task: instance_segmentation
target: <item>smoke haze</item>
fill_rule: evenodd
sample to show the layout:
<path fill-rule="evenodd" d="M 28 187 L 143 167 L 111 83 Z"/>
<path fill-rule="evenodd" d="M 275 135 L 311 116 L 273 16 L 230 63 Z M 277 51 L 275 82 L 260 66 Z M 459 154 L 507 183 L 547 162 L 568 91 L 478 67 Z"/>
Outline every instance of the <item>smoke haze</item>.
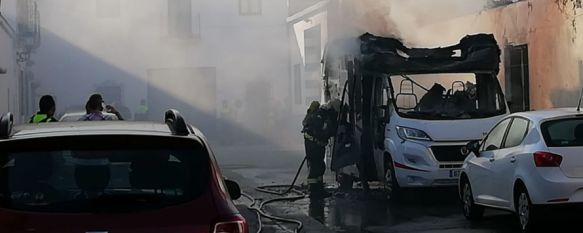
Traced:
<path fill-rule="evenodd" d="M 41 48 L 33 55 L 35 79 L 39 82 L 38 95 L 51 94 L 56 97 L 59 113 L 82 110 L 88 96 L 95 92 L 102 92 L 106 101 L 126 109 L 132 114 L 143 99 L 148 102 L 151 120 L 161 120 L 163 110 L 177 107 L 190 121 L 203 130 L 212 141 L 230 143 L 272 143 L 289 144 L 298 143 L 293 139 L 283 140 L 287 124 L 291 127 L 293 121 L 269 120 L 275 116 L 284 116 L 288 99 L 288 39 L 285 19 L 287 12 L 285 0 L 275 0 L 263 1 L 259 14 L 246 14 L 236 1 L 194 0 L 190 1 L 138 0 L 52 0 L 38 2 L 41 19 L 42 37 Z M 285 125 L 276 131 L 276 122 Z M 188 7 L 192 12 L 180 10 Z M 191 22 L 182 21 L 187 17 Z"/>

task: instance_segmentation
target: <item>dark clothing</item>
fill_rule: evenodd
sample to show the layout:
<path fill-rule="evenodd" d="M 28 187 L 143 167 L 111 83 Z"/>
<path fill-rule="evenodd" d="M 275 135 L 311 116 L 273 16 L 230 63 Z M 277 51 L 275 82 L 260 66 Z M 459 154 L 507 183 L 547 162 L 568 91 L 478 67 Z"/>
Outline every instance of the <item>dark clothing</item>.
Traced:
<path fill-rule="evenodd" d="M 305 139 L 305 146 L 306 156 L 308 164 L 309 172 L 307 182 L 308 180 L 309 192 L 311 198 L 322 198 L 326 197 L 326 193 L 324 189 L 323 175 L 324 175 L 326 167 L 324 160 L 325 158 L 325 146 L 322 145 L 307 139 Z"/>
<path fill-rule="evenodd" d="M 308 182 L 310 194 L 310 197 L 315 198 L 323 198 L 328 196 L 324 189 L 323 175 L 324 175 L 326 169 L 325 160 L 326 147 L 328 144 L 330 137 L 334 136 L 336 130 L 337 114 L 334 110 L 319 108 L 313 111 L 308 112 L 303 122 L 303 129 L 305 144 L 305 151 L 309 169 Z"/>
<path fill-rule="evenodd" d="M 325 155 L 325 146 L 321 145 L 309 140 L 305 140 L 305 146 L 306 156 L 309 168 L 308 183 L 322 182 L 323 176 L 325 172 L 325 161 L 324 163 Z"/>
<path fill-rule="evenodd" d="M 29 122 L 30 123 L 41 123 L 54 122 L 58 122 L 58 120 L 53 117 L 50 117 L 46 114 L 40 113 L 40 112 L 32 116 Z"/>
<path fill-rule="evenodd" d="M 304 125 L 303 132 L 309 135 L 306 139 L 310 138 L 312 140 L 327 144 L 328 136 L 327 128 L 329 123 L 328 121 L 328 117 L 325 111 L 321 109 L 315 111 L 307 114 L 303 122 L 303 127 Z"/>

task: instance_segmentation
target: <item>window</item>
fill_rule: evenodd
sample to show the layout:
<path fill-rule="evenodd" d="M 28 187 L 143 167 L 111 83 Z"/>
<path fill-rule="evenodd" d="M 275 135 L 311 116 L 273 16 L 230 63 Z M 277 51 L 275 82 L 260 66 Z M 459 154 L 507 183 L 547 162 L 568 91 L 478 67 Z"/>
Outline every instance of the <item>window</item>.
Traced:
<path fill-rule="evenodd" d="M 521 144 L 528 131 L 529 121 L 525 119 L 521 118 L 514 118 L 510 127 L 505 143 L 505 148 L 513 147 L 517 146 Z"/>
<path fill-rule="evenodd" d="M 306 71 L 311 72 L 320 72 L 322 56 L 321 52 L 322 48 L 321 37 L 322 39 L 321 30 L 321 26 L 319 25 L 309 29 L 305 31 L 304 36 L 305 48 L 305 55 Z"/>
<path fill-rule="evenodd" d="M 293 73 L 294 93 L 294 100 L 295 104 L 302 104 L 302 83 L 301 72 L 301 68 L 300 64 L 295 64 L 293 68 Z"/>
<path fill-rule="evenodd" d="M 88 136 L 63 139 L 47 138 L 24 142 L 2 144 L 3 152 L 0 153 L 0 196 L 7 201 L 0 204 L 4 208 L 38 212 L 65 213 L 84 213 L 130 211 L 144 211 L 166 207 L 194 200 L 204 193 L 207 189 L 210 178 L 210 170 L 208 153 L 201 144 L 193 140 L 143 136 L 129 137 L 113 136 L 109 138 L 101 136 Z M 43 149 L 23 150 L 36 143 L 43 145 Z M 94 147 L 95 140 L 103 144 L 99 150 Z M 32 193 L 36 194 L 37 198 L 30 198 Z"/>
<path fill-rule="evenodd" d="M 193 20 L 191 4 L 191 0 L 168 0 L 168 33 L 170 37 L 177 38 L 185 38 L 193 36 Z"/>
<path fill-rule="evenodd" d="M 583 118 L 571 118 L 569 119 L 565 119 L 557 120 L 546 122 L 541 125 L 541 130 L 547 146 L 552 147 L 568 147 L 583 146 Z"/>
<path fill-rule="evenodd" d="M 506 50 L 506 76 L 505 81 L 506 99 L 510 102 L 509 109 L 513 112 L 530 111 L 529 94 L 529 70 L 528 49 L 528 45 L 521 45 L 519 46 L 509 46 Z"/>
<path fill-rule="evenodd" d="M 254 15 L 261 15 L 262 11 L 262 0 L 239 0 L 239 14 L 243 16 Z"/>
<path fill-rule="evenodd" d="M 488 151 L 493 150 L 500 149 L 502 144 L 503 139 L 506 132 L 507 127 L 510 122 L 510 119 L 506 119 L 497 125 L 489 134 L 485 140 L 482 149 L 484 151 Z"/>
<path fill-rule="evenodd" d="M 399 114 L 404 117 L 417 119 L 436 120 L 477 119 L 501 115 L 507 112 L 502 95 L 501 89 L 495 75 L 488 74 L 460 73 L 438 73 L 436 74 L 422 74 L 402 76 L 398 75 L 390 76 L 391 85 L 394 91 L 394 97 L 396 106 Z"/>
<path fill-rule="evenodd" d="M 116 18 L 120 16 L 120 0 L 96 0 L 96 13 L 97 17 L 102 18 Z"/>

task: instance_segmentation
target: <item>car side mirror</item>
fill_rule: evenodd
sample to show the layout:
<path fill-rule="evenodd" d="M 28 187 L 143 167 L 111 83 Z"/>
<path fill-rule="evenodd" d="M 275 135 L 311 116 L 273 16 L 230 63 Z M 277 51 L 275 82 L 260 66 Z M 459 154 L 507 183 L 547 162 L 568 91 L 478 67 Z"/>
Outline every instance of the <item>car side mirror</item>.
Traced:
<path fill-rule="evenodd" d="M 240 188 L 239 184 L 233 181 L 229 180 L 225 180 L 225 184 L 228 192 L 230 196 L 233 200 L 236 200 L 240 198 L 242 194 L 241 188 Z"/>
<path fill-rule="evenodd" d="M 466 146 L 465 147 L 464 154 L 467 155 L 470 153 L 473 153 L 477 156 L 479 156 L 480 145 L 480 141 L 478 140 L 474 140 L 476 141 L 472 141 L 468 142 Z"/>

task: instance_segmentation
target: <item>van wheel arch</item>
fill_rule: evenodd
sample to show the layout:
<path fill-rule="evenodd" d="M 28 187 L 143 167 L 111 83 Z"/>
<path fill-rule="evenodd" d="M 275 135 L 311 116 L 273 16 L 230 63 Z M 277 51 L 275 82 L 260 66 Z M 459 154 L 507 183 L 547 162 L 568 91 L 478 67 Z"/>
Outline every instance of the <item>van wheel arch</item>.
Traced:
<path fill-rule="evenodd" d="M 387 152 L 384 152 L 383 155 L 383 177 L 382 179 L 385 186 L 386 196 L 386 200 L 393 201 L 398 200 L 401 192 L 400 184 L 399 186 L 395 173 L 394 162 L 391 155 Z"/>

